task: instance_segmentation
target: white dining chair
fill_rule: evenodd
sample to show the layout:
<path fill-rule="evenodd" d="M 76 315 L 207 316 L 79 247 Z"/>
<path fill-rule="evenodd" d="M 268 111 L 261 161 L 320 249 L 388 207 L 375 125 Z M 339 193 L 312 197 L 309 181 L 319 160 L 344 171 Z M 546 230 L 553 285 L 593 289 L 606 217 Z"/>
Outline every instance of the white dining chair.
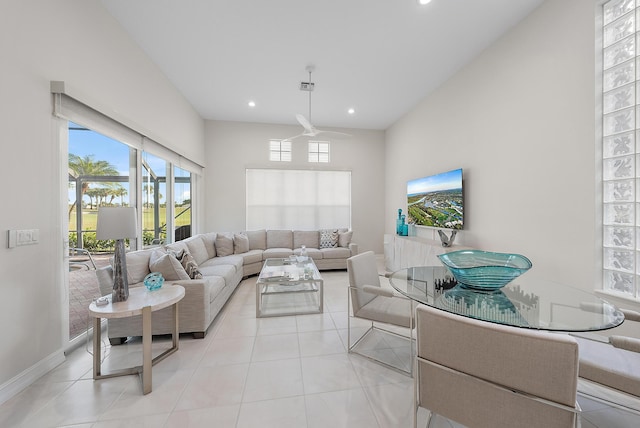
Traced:
<path fill-rule="evenodd" d="M 599 340 L 594 336 L 575 335 L 580 350 L 579 383 L 579 393 L 597 401 L 640 415 L 640 339 L 626 336 L 614 335 L 604 338 L 604 341 Z M 625 323 L 633 324 L 632 328 L 640 333 L 640 313 L 624 309 L 619 309 L 625 314 Z"/>
<path fill-rule="evenodd" d="M 572 427 L 579 426 L 579 406 L 576 401 L 578 373 L 578 343 L 568 335 L 508 326 L 461 316 L 420 304 L 416 309 L 416 367 L 414 371 L 414 426 L 417 426 L 418 407 L 423 407 L 430 411 L 429 424 L 434 413 L 464 425 L 476 428 L 535 428 Z"/>
<path fill-rule="evenodd" d="M 411 331 L 413 327 L 412 304 L 411 300 L 396 294 L 391 288 L 382 288 L 377 267 L 376 256 L 371 250 L 351 257 L 347 261 L 347 268 L 349 280 L 348 295 L 348 349 L 350 353 L 356 353 L 389 367 L 408 374 L 412 373 L 412 365 L 413 346 L 411 336 Z M 355 319 L 367 321 L 363 323 L 354 323 Z"/>

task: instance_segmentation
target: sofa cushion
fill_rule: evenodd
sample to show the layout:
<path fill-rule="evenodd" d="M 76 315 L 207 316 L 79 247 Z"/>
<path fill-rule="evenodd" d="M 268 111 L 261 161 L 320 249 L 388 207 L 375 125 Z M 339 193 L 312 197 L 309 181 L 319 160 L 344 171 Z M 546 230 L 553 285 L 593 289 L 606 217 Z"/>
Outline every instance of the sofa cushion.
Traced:
<path fill-rule="evenodd" d="M 243 234 L 234 234 L 233 237 L 234 250 L 234 254 L 238 254 L 245 253 L 250 250 L 249 249 L 249 240 L 247 236 Z"/>
<path fill-rule="evenodd" d="M 351 252 L 349 248 L 337 247 L 335 248 L 331 248 L 321 249 L 323 259 L 334 259 L 347 258 L 351 256 Z"/>
<path fill-rule="evenodd" d="M 222 257 L 234 254 L 233 239 L 233 234 L 227 233 L 218 233 L 216 237 L 215 244 L 216 252 L 218 257 Z"/>
<path fill-rule="evenodd" d="M 239 255 L 243 258 L 243 265 L 247 265 L 253 263 L 262 262 L 262 258 L 263 252 L 262 250 L 256 250 L 250 250 L 246 252 Z"/>
<path fill-rule="evenodd" d="M 127 275 L 128 282 L 131 284 L 141 282 L 144 280 L 145 276 L 151 272 L 149 269 L 149 262 L 151 254 L 153 250 L 142 250 L 138 251 L 134 251 L 126 253 Z M 111 263 L 113 267 L 113 257 Z"/>
<path fill-rule="evenodd" d="M 339 230 L 338 235 L 338 246 L 341 247 L 348 247 L 351 241 L 353 233 L 353 231 L 349 231 L 341 232 Z"/>
<path fill-rule="evenodd" d="M 152 272 L 157 272 L 161 273 L 165 280 L 186 280 L 191 279 L 174 253 L 156 249 L 151 252 L 148 268 Z"/>
<path fill-rule="evenodd" d="M 290 248 L 269 248 L 263 252 L 262 259 L 265 260 L 269 258 L 286 258 L 293 254 L 293 250 Z"/>
<path fill-rule="evenodd" d="M 248 231 L 242 232 L 247 236 L 249 240 L 249 250 L 265 250 L 267 247 L 267 235 L 266 230 L 262 229 L 263 230 Z"/>
<path fill-rule="evenodd" d="M 327 248 L 334 248 L 338 246 L 338 231 L 335 229 L 324 229 L 320 231 L 320 249 Z"/>
<path fill-rule="evenodd" d="M 293 248 L 299 248 L 303 245 L 307 248 L 319 248 L 319 231 L 301 231 L 297 230 L 293 232 Z"/>
<path fill-rule="evenodd" d="M 267 230 L 267 249 L 286 248 L 293 249 L 293 232 L 290 230 Z"/>
<path fill-rule="evenodd" d="M 193 257 L 196 263 L 199 264 L 209 259 L 209 254 L 204 242 L 204 241 L 200 235 L 196 235 L 185 240 L 184 241 L 188 249 L 189 254 Z"/>
<path fill-rule="evenodd" d="M 206 248 L 208 253 L 209 258 L 213 258 L 217 255 L 215 247 L 215 242 L 217 235 L 215 232 L 209 232 L 211 233 L 206 233 L 201 235 Z"/>
<path fill-rule="evenodd" d="M 308 258 L 309 257 L 310 257 L 315 260 L 323 259 L 323 255 L 322 250 L 315 248 L 307 248 L 306 250 Z M 301 254 L 301 250 L 302 249 L 298 248 L 294 250 L 294 254 L 296 255 L 300 255 Z"/>
<path fill-rule="evenodd" d="M 230 285 L 233 284 L 234 278 L 236 271 L 234 265 L 215 265 L 211 266 L 201 267 L 201 271 L 204 277 L 218 276 L 224 278 L 226 285 Z"/>
<path fill-rule="evenodd" d="M 208 266 L 229 265 L 235 268 L 236 272 L 242 269 L 243 265 L 243 255 L 228 255 L 230 256 L 216 257 L 208 260 L 200 265 L 198 266 L 201 270 Z"/>

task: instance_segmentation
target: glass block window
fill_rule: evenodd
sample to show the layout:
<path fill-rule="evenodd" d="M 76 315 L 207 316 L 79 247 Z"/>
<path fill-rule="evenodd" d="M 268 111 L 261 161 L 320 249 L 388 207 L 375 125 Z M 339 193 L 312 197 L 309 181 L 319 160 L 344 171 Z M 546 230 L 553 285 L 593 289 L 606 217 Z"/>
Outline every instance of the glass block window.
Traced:
<path fill-rule="evenodd" d="M 640 146 L 635 142 L 640 133 L 640 110 L 636 94 L 640 83 L 640 59 L 637 46 L 640 39 L 640 28 L 637 24 L 640 16 L 640 0 L 619 0 L 612 0 L 603 4 L 602 97 L 603 211 L 603 265 L 604 271 L 603 286 L 604 290 L 617 293 L 627 297 L 640 298 L 640 170 L 635 165 L 640 159 Z"/>
<path fill-rule="evenodd" d="M 309 141 L 308 146 L 308 161 L 314 163 L 328 163 L 330 160 L 330 143 L 325 141 Z"/>
<path fill-rule="evenodd" d="M 269 160 L 279 162 L 291 162 L 292 158 L 292 146 L 291 141 L 274 140 L 270 140 L 269 145 L 270 149 Z"/>

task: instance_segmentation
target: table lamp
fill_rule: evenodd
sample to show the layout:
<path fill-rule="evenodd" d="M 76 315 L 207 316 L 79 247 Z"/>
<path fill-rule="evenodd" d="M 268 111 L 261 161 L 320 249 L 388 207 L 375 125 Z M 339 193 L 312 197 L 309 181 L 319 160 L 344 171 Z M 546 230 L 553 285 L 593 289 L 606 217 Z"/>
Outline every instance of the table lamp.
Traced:
<path fill-rule="evenodd" d="M 115 239 L 115 247 L 113 267 L 113 274 L 114 282 L 112 296 L 112 302 L 127 301 L 129 294 L 125 252 L 124 239 L 137 237 L 136 208 L 132 207 L 100 207 L 98 211 L 96 234 L 96 239 L 101 240 Z"/>

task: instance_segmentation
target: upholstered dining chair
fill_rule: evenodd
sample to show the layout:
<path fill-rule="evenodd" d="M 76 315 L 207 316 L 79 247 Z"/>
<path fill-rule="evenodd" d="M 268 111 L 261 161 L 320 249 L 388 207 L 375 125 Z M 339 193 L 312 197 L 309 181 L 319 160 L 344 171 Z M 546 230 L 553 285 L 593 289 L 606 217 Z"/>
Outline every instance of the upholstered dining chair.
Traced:
<path fill-rule="evenodd" d="M 392 289 L 382 287 L 377 267 L 376 255 L 371 250 L 351 257 L 347 261 L 347 268 L 349 280 L 348 297 L 348 348 L 350 353 L 355 353 L 397 370 L 410 374 L 412 373 L 413 359 L 411 331 L 413 326 L 412 303 L 409 299 L 394 293 Z M 361 327 L 355 326 L 353 318 L 367 321 L 358 325 L 367 325 L 363 333 Z M 353 334 L 357 330 L 360 334 Z"/>
<path fill-rule="evenodd" d="M 461 424 L 476 428 L 517 427 L 578 427 L 580 408 L 576 401 L 578 374 L 578 345 L 574 338 L 567 335 L 507 326 L 464 317 L 420 304 L 416 309 L 416 367 L 414 371 L 415 399 L 414 426 L 417 426 L 418 406 L 430 410 L 429 424 L 434 413 Z"/>
<path fill-rule="evenodd" d="M 575 336 L 579 346 L 580 352 L 579 374 L 580 380 L 578 389 L 580 394 L 615 407 L 635 413 L 640 415 L 640 339 L 616 335 L 606 338 L 606 342 L 597 340 L 592 337 Z M 631 322 L 640 334 L 640 313 L 624 309 L 619 309 L 625 314 L 625 322 Z"/>

